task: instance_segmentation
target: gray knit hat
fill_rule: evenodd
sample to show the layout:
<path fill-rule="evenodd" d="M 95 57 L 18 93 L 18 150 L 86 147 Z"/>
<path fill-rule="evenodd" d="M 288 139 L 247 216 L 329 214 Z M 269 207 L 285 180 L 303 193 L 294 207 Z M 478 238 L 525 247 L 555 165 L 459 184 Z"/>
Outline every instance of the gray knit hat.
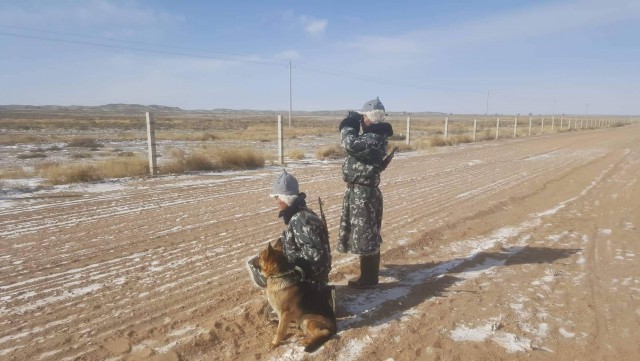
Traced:
<path fill-rule="evenodd" d="M 370 100 L 365 103 L 362 108 L 361 113 L 370 112 L 370 111 L 379 110 L 385 111 L 385 107 L 384 106 L 379 99 L 379 97 L 375 98 L 377 99 Z"/>
<path fill-rule="evenodd" d="M 378 97 L 376 99 L 370 100 L 363 105 L 362 109 L 359 113 L 368 117 L 370 121 L 374 123 L 378 123 L 384 120 L 386 115 L 386 111 L 384 106 L 381 102 Z"/>
<path fill-rule="evenodd" d="M 280 173 L 274 182 L 271 196 L 279 195 L 296 196 L 299 194 L 299 187 L 297 179 L 292 175 L 288 174 L 283 168 L 281 175 Z"/>

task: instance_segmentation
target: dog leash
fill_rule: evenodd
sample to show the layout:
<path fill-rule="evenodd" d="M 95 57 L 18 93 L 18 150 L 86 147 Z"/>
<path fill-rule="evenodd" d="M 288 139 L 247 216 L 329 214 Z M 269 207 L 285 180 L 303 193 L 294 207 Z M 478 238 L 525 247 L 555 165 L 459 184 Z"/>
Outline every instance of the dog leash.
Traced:
<path fill-rule="evenodd" d="M 294 268 L 284 273 L 273 275 L 269 276 L 269 278 L 274 279 L 281 278 L 291 274 L 294 273 L 298 272 L 300 274 L 301 278 L 301 280 L 304 280 L 305 278 L 305 274 L 303 270 L 299 266 L 295 266 Z"/>

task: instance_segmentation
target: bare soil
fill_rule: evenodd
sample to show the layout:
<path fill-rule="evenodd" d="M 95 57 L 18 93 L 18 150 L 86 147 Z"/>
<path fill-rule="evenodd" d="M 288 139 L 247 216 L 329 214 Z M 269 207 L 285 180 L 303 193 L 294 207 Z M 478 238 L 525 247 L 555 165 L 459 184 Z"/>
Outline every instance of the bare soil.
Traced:
<path fill-rule="evenodd" d="M 383 247 L 380 288 L 360 292 L 345 287 L 347 279 L 357 272 L 357 258 L 335 253 L 331 282 L 337 286 L 339 333 L 314 354 L 305 356 L 294 329 L 291 337 L 275 350 L 267 348 L 276 326 L 263 319 L 264 293 L 250 283 L 244 262 L 277 236 L 283 227 L 272 200 L 267 197 L 278 166 L 254 171 L 130 180 L 103 189 L 87 187 L 86 191 L 42 191 L 0 207 L 0 359 L 13 360 L 385 360 L 636 360 L 640 351 L 640 248 L 637 228 L 640 224 L 640 125 L 485 142 L 397 156 L 384 174 L 381 189 L 384 195 Z M 312 208 L 317 209 L 317 196 L 323 199 L 333 242 L 337 236 L 343 188 L 339 160 L 316 164 L 291 164 L 291 172 L 298 178 Z"/>

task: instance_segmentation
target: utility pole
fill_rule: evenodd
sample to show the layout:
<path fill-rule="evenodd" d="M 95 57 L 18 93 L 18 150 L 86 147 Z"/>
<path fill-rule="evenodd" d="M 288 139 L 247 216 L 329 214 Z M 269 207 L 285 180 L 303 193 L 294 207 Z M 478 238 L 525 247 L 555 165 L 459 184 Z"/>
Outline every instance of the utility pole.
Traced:
<path fill-rule="evenodd" d="M 290 60 L 289 63 L 289 112 L 288 119 L 289 127 L 291 127 L 291 123 L 292 103 L 292 65 Z"/>
<path fill-rule="evenodd" d="M 146 112 L 147 128 L 148 151 L 150 175 L 153 176 L 157 175 L 157 155 L 156 148 L 155 125 L 155 118 L 154 114 L 150 112 Z"/>

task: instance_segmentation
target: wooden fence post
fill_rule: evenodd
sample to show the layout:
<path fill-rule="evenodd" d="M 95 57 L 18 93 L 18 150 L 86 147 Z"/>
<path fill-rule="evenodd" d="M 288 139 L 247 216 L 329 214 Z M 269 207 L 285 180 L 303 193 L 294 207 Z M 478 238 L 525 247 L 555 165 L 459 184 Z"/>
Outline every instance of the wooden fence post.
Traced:
<path fill-rule="evenodd" d="M 541 122 L 541 134 L 540 132 L 541 136 L 544 132 L 544 117 L 542 117 Z"/>
<path fill-rule="evenodd" d="M 155 118 L 153 114 L 154 113 L 146 112 L 147 131 L 148 149 L 149 163 L 150 175 L 154 177 L 157 173 L 157 157 L 156 150 L 155 127 Z"/>
<path fill-rule="evenodd" d="M 563 127 L 563 117 L 561 117 L 560 126 L 560 130 L 562 133 Z"/>
<path fill-rule="evenodd" d="M 449 120 L 447 116 L 445 119 L 445 122 L 444 135 L 445 143 L 448 137 L 448 120 Z"/>
<path fill-rule="evenodd" d="M 496 130 L 496 134 L 495 139 L 499 139 L 499 131 L 500 123 L 500 119 L 501 118 L 497 117 Z"/>
<path fill-rule="evenodd" d="M 477 118 L 474 118 L 473 133 L 473 140 L 475 143 L 476 139 L 477 125 Z"/>
<path fill-rule="evenodd" d="M 278 115 L 277 122 L 279 123 L 277 124 L 278 130 L 278 147 L 279 161 L 280 165 L 284 165 L 283 144 L 283 130 L 282 119 L 282 115 Z"/>
<path fill-rule="evenodd" d="M 517 119 L 518 121 L 517 115 L 514 120 L 514 130 L 513 137 L 516 138 L 517 136 Z"/>
<path fill-rule="evenodd" d="M 529 127 L 528 136 L 531 136 L 532 122 L 532 118 L 530 115 L 529 120 Z"/>
<path fill-rule="evenodd" d="M 410 145 L 410 141 L 411 125 L 411 117 L 407 117 L 407 122 L 406 139 L 406 144 L 409 145 Z"/>
<path fill-rule="evenodd" d="M 552 116 L 552 122 L 551 133 L 555 132 L 554 131 L 555 125 L 555 116 Z"/>

